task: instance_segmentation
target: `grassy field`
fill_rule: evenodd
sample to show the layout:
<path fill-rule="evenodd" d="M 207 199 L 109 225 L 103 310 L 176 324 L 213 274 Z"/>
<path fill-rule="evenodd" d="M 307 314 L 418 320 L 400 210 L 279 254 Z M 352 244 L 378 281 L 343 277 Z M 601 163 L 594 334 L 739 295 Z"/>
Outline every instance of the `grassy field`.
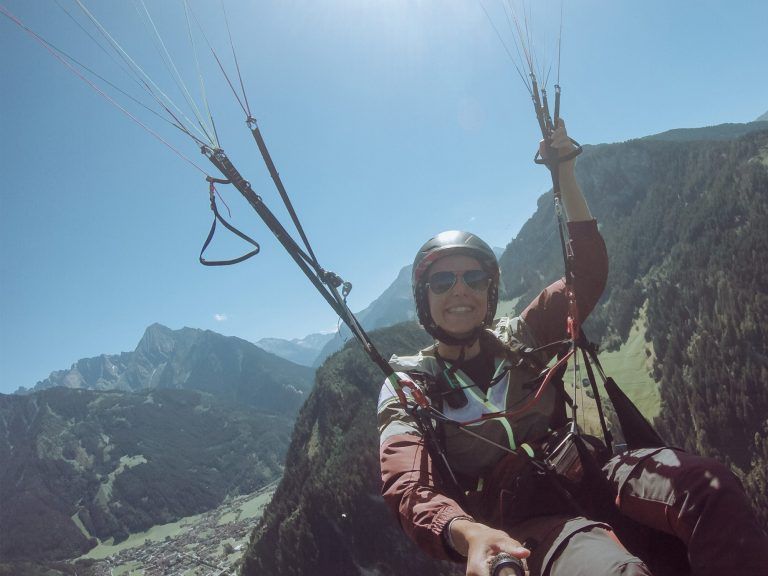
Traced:
<path fill-rule="evenodd" d="M 652 344 L 645 341 L 644 335 L 645 331 L 644 317 L 642 315 L 634 325 L 626 342 L 616 351 L 599 353 L 599 358 L 606 375 L 612 377 L 622 390 L 651 422 L 660 413 L 660 398 L 658 386 L 650 376 L 653 360 Z M 580 386 L 577 389 L 576 398 L 580 408 L 579 424 L 588 433 L 601 437 L 597 407 L 590 392 Z M 600 384 L 599 388 L 605 411 L 610 410 L 610 403 L 607 399 L 605 392 Z M 588 376 L 583 368 L 578 377 L 579 382 Z M 567 379 L 566 390 L 573 394 Z M 601 380 L 596 373 L 599 385 Z"/>
<path fill-rule="evenodd" d="M 650 421 L 660 413 L 660 398 L 658 386 L 650 375 L 653 363 L 653 353 L 652 344 L 645 341 L 645 315 L 641 314 L 631 330 L 629 337 L 619 350 L 612 352 L 603 352 L 598 355 L 607 375 L 612 376 L 620 387 Z"/>
<path fill-rule="evenodd" d="M 113 544 L 111 539 L 104 541 L 80 558 L 103 559 L 115 555 L 125 550 L 138 547 L 144 545 L 146 541 L 157 542 L 165 541 L 166 537 L 175 538 L 188 531 L 190 527 L 196 525 L 203 514 L 184 518 L 176 522 L 162 525 L 154 526 L 146 531 L 132 534 L 125 540 L 117 544 Z"/>

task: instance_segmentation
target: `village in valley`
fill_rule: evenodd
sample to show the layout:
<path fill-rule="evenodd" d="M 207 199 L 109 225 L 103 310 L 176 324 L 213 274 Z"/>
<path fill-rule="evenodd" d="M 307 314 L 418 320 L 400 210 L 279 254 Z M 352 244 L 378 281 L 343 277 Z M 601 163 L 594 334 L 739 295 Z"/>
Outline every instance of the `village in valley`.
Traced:
<path fill-rule="evenodd" d="M 277 484 L 273 484 L 257 492 L 229 500 L 216 509 L 166 525 L 154 527 L 144 533 L 133 535 L 127 540 L 117 545 L 101 544 L 80 559 L 94 561 L 89 572 L 95 576 L 223 576 L 236 574 L 251 532 L 273 494 Z"/>

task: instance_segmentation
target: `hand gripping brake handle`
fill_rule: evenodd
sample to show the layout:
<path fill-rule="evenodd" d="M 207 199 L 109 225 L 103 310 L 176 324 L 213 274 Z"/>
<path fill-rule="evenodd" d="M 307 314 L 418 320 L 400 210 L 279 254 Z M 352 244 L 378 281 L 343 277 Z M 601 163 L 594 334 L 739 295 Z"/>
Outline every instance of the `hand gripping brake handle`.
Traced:
<path fill-rule="evenodd" d="M 490 567 L 490 572 L 491 576 L 525 576 L 525 571 L 521 560 L 509 554 L 503 552 L 498 554 L 491 560 Z"/>

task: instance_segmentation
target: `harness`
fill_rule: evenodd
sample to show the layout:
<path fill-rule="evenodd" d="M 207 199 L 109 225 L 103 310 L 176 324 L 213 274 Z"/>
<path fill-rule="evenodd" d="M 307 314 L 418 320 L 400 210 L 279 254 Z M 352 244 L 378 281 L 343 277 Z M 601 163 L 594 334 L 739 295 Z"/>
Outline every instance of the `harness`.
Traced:
<path fill-rule="evenodd" d="M 472 461 L 472 467 L 495 464 L 497 449 L 506 452 L 515 452 L 520 449 L 533 451 L 528 445 L 518 446 L 519 441 L 513 428 L 515 421 L 504 417 L 496 417 L 483 422 L 485 413 L 504 413 L 509 402 L 527 401 L 541 385 L 547 373 L 546 367 L 535 350 L 514 339 L 504 343 L 494 335 L 486 331 L 481 337 L 482 355 L 468 363 L 447 361 L 438 354 L 435 347 L 421 352 L 430 359 L 420 368 L 405 372 L 423 391 L 430 408 L 410 411 L 420 424 L 425 417 L 431 420 L 435 436 L 433 445 L 440 454 L 439 461 L 450 463 L 449 453 L 455 461 L 462 461 L 461 453 L 472 445 L 472 439 L 462 440 L 462 432 L 481 437 L 485 443 L 496 447 L 485 446 L 485 454 Z M 466 472 L 466 468 L 459 466 L 457 470 L 442 471 L 441 476 L 451 487 L 454 494 L 476 489 L 477 477 Z M 539 423 L 539 429 L 545 431 L 551 427 L 560 426 L 565 420 L 564 400 L 568 397 L 563 393 L 562 382 L 556 377 L 551 383 L 556 393 L 551 405 L 555 407 L 546 423 Z M 491 431 L 476 430 L 476 426 L 494 426 L 493 422 L 499 426 Z M 456 442 L 450 451 L 447 440 L 449 436 Z M 550 403 L 544 411 L 550 412 Z"/>
<path fill-rule="evenodd" d="M 453 428 L 475 435 L 466 424 L 446 416 L 484 403 L 474 381 L 468 381 L 459 370 L 461 366 L 445 361 L 431 348 L 424 352 L 434 358 L 437 370 L 412 370 L 406 373 L 423 392 L 426 406 L 408 409 L 425 434 L 426 444 L 446 493 L 470 509 L 477 510 L 477 502 L 484 499 L 498 504 L 499 509 L 517 509 L 522 516 L 568 511 L 580 515 L 611 519 L 614 514 L 610 489 L 600 469 L 609 456 L 612 438 L 606 424 L 595 373 L 603 375 L 596 348 L 583 338 L 579 344 L 604 436 L 603 440 L 583 435 L 575 423 L 577 406 L 566 390 L 563 377 L 567 366 L 558 362 L 554 368 L 547 368 L 542 358 L 542 352 L 558 352 L 561 356 L 569 353 L 571 344 L 568 340 L 553 343 L 541 348 L 528 347 L 509 333 L 502 340 L 486 331 L 481 343 L 485 355 L 503 360 L 495 369 L 486 391 L 496 392 L 496 399 L 485 405 L 502 425 L 511 426 L 508 420 L 520 411 L 506 406 L 495 406 L 501 393 L 505 399 L 510 392 L 505 388 L 496 388 L 509 373 L 520 370 L 537 375 L 522 382 L 531 388 L 528 394 L 534 399 L 541 398 L 540 389 L 546 384 L 554 389 L 554 405 L 548 417 L 549 433 L 535 442 L 518 445 L 509 427 L 509 446 L 490 442 L 508 453 L 508 458 L 519 460 L 513 467 L 518 473 L 497 472 L 496 467 L 505 467 L 504 457 L 479 475 L 465 474 L 452 468 L 446 443 L 447 431 Z M 656 447 L 665 445 L 657 433 L 611 378 L 604 378 L 604 385 L 613 404 L 629 448 Z M 531 509 L 531 504 L 542 500 L 531 495 L 541 493 L 543 488 L 549 494 L 547 507 Z M 485 504 L 480 516 L 498 513 Z M 529 411 L 536 403 L 529 400 L 524 403 Z M 494 477 L 507 474 L 502 480 Z M 483 419 L 469 421 L 476 423 Z"/>

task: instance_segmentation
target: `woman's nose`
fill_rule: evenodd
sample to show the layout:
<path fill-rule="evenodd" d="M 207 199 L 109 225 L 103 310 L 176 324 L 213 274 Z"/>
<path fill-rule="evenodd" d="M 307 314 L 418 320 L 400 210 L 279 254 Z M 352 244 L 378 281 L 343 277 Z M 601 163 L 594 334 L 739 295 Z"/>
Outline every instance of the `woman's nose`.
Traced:
<path fill-rule="evenodd" d="M 456 276 L 456 280 L 453 285 L 450 291 L 452 295 L 462 295 L 466 292 L 468 288 L 464 281 L 463 276 L 460 272 Z"/>

